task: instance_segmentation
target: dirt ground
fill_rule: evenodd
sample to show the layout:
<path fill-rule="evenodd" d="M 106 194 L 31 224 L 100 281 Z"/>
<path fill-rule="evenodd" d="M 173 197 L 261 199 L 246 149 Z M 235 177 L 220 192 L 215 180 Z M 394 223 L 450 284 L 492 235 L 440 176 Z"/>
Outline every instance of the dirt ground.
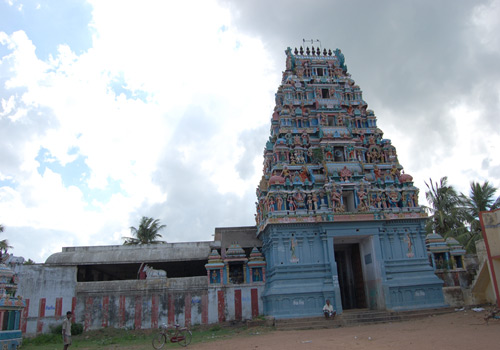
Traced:
<path fill-rule="evenodd" d="M 261 350 L 270 349 L 276 350 L 283 349 L 289 350 L 300 349 L 396 349 L 401 350 L 424 349 L 449 350 L 466 349 L 500 349 L 500 320 L 491 320 L 487 326 L 483 319 L 485 313 L 468 310 L 416 320 L 393 323 L 331 329 L 291 331 L 275 331 L 265 334 L 258 334 L 242 337 L 238 337 L 209 343 L 193 344 L 187 347 L 192 350 L 201 349 L 207 350 L 234 349 L 238 350 L 255 349 Z"/>

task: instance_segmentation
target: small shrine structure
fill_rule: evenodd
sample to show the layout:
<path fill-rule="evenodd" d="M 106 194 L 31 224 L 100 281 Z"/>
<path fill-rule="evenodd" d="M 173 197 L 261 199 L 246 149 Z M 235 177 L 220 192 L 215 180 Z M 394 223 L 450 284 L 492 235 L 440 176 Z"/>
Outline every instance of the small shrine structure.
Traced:
<path fill-rule="evenodd" d="M 16 293 L 18 281 L 17 275 L 8 267 L 2 261 L 0 264 L 0 344 L 3 350 L 17 350 L 22 343 L 21 318 L 21 314 L 26 305 L 25 302 L 21 296 L 16 297 Z"/>
<path fill-rule="evenodd" d="M 464 269 L 464 257 L 466 252 L 462 245 L 454 238 L 450 237 L 445 240 L 442 236 L 436 233 L 427 234 L 425 241 L 430 265 L 436 270 L 451 270 Z"/>
<path fill-rule="evenodd" d="M 207 272 L 208 284 L 213 286 L 222 285 L 235 285 L 261 283 L 265 282 L 265 269 L 266 263 L 264 257 L 257 247 L 253 247 L 248 258 L 244 249 L 238 243 L 234 243 L 226 250 L 224 259 L 214 248 L 208 258 L 208 262 L 205 266 Z"/>

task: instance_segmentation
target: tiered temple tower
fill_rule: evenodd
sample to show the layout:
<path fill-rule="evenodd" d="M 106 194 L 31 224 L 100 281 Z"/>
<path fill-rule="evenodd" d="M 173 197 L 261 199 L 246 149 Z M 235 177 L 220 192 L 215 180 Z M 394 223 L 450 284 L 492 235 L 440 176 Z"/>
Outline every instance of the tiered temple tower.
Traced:
<path fill-rule="evenodd" d="M 444 306 L 441 280 L 436 277 L 428 263 L 425 241 L 425 227 L 426 214 L 418 204 L 418 190 L 413 184 L 412 176 L 405 174 L 398 160 L 395 148 L 378 127 L 374 112 L 368 109 L 361 90 L 350 76 L 341 50 L 299 49 L 286 49 L 286 69 L 276 95 L 276 105 L 271 121 L 270 138 L 265 147 L 263 176 L 257 190 L 257 207 L 256 220 L 259 238 L 263 241 L 263 251 L 267 264 L 266 286 L 263 296 L 265 313 L 279 318 L 319 315 L 326 298 L 330 299 L 338 311 L 354 308 L 401 310 Z"/>

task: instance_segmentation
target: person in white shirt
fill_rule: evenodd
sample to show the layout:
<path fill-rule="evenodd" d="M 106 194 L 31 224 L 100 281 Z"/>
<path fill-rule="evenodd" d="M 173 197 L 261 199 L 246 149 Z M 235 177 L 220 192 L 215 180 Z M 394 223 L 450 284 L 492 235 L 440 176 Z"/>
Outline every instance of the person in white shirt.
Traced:
<path fill-rule="evenodd" d="M 333 308 L 333 305 L 331 304 L 329 298 L 328 300 L 327 298 L 326 303 L 323 308 L 323 310 L 325 318 L 334 318 L 336 314 L 336 312 Z"/>
<path fill-rule="evenodd" d="M 62 332 L 63 338 L 64 350 L 68 350 L 68 348 L 71 344 L 72 343 L 71 338 L 71 321 L 72 313 L 73 312 L 69 311 L 66 314 L 66 318 L 63 322 L 62 327 Z"/>

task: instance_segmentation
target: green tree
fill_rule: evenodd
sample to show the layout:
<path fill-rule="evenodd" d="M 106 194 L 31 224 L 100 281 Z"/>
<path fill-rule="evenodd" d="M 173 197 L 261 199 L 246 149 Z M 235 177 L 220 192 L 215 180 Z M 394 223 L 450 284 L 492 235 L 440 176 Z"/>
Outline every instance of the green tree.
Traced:
<path fill-rule="evenodd" d="M 487 181 L 482 184 L 473 181 L 470 185 L 469 197 L 463 194 L 460 195 L 460 199 L 464 209 L 465 214 L 465 218 L 471 229 L 461 234 L 458 240 L 463 244 L 467 251 L 475 252 L 475 241 L 476 241 L 482 238 L 481 229 L 479 218 L 479 212 L 492 210 L 500 207 L 500 197 L 495 198 L 496 188 Z"/>
<path fill-rule="evenodd" d="M 8 249 L 13 247 L 11 246 L 10 246 L 7 240 L 8 239 L 3 239 L 5 240 L 0 240 L 0 256 L 6 253 L 7 253 Z M 4 231 L 4 226 L 0 224 L 0 233 L 3 233 Z"/>
<path fill-rule="evenodd" d="M 157 239 L 163 237 L 158 233 L 167 226 L 165 225 L 161 225 L 159 219 L 155 219 L 143 216 L 141 219 L 138 229 L 132 226 L 130 227 L 131 233 L 133 237 L 123 237 L 124 241 L 125 239 L 124 245 L 150 244 L 166 243 Z"/>
<path fill-rule="evenodd" d="M 428 207 L 432 215 L 429 219 L 426 227 L 427 233 L 435 232 L 446 238 L 451 236 L 457 238 L 468 230 L 465 225 L 465 217 L 460 198 L 453 186 L 447 184 L 447 177 L 442 177 L 439 183 L 434 182 L 429 178 L 429 183 L 425 182 L 428 189 L 425 194 L 427 200 L 431 207 Z"/>

